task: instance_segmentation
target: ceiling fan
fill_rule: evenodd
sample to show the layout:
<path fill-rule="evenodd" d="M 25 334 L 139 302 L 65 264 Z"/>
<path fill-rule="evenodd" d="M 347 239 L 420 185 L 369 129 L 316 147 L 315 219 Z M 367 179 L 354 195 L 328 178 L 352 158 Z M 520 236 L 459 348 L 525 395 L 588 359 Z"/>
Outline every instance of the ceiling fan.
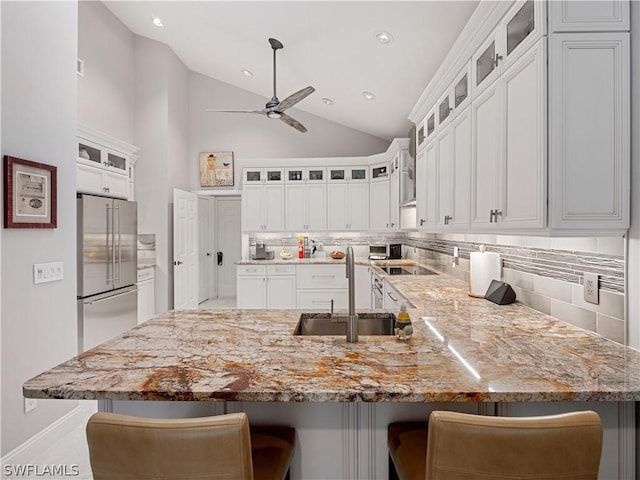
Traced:
<path fill-rule="evenodd" d="M 290 108 L 302 100 L 315 91 L 313 87 L 309 86 L 298 91 L 289 96 L 282 101 L 277 98 L 276 91 L 276 51 L 283 48 L 283 44 L 279 41 L 273 38 L 269 38 L 269 42 L 273 51 L 273 96 L 266 104 L 264 109 L 260 110 L 238 110 L 216 109 L 206 109 L 207 112 L 247 113 L 263 114 L 272 119 L 279 119 L 288 125 L 303 133 L 308 130 L 302 124 L 290 116 L 283 112 Z"/>

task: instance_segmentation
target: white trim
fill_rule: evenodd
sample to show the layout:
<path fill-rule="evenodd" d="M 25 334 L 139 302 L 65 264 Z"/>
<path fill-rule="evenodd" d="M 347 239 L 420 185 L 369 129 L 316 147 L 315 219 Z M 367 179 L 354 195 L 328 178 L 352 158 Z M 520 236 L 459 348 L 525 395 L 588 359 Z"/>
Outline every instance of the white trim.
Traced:
<path fill-rule="evenodd" d="M 191 192 L 198 195 L 219 196 L 241 196 L 243 190 L 195 190 Z"/>
<path fill-rule="evenodd" d="M 76 406 L 75 408 L 51 424 L 5 455 L 1 460 L 3 468 L 5 464 L 27 464 L 31 462 L 46 450 L 58 442 L 60 438 L 68 434 L 84 421 L 86 415 L 85 410 L 80 406 Z"/>
<path fill-rule="evenodd" d="M 81 124 L 77 124 L 77 136 L 83 139 L 85 139 L 113 150 L 117 150 L 125 154 L 132 155 L 137 153 L 140 149 L 140 148 L 104 133 L 86 125 Z"/>

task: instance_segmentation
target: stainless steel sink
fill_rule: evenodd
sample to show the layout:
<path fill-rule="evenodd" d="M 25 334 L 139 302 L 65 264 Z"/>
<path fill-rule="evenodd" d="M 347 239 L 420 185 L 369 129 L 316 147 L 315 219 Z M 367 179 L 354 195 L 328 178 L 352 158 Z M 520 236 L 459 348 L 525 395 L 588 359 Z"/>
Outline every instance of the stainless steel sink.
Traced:
<path fill-rule="evenodd" d="M 345 336 L 347 328 L 346 323 L 331 322 L 331 315 L 328 313 L 302 313 L 297 324 L 293 334 L 306 336 L 315 335 L 336 335 Z M 393 313 L 358 313 L 358 335 L 394 335 L 394 325 L 396 317 Z"/>

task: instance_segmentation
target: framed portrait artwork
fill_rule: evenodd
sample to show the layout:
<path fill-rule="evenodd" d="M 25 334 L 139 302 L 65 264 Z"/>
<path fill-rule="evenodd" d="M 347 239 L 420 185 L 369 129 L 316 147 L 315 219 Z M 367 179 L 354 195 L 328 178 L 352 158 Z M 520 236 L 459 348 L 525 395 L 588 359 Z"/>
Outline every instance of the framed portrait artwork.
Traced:
<path fill-rule="evenodd" d="M 5 155 L 4 160 L 4 228 L 57 228 L 57 167 Z"/>
<path fill-rule="evenodd" d="M 234 186 L 233 152 L 208 152 L 200 153 L 199 157 L 200 173 L 200 187 L 213 187 Z"/>

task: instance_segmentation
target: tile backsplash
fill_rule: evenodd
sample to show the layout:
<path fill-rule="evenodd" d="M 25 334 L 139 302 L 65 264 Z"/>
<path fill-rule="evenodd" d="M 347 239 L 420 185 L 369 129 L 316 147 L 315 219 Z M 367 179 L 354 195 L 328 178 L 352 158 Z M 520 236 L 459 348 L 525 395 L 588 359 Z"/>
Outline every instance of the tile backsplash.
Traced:
<path fill-rule="evenodd" d="M 156 266 L 156 247 L 155 234 L 138 234 L 137 242 L 138 254 L 137 252 L 138 264 L 138 269 Z"/>
<path fill-rule="evenodd" d="M 596 237 L 564 238 L 461 234 L 445 235 L 424 234 L 417 232 L 400 232 L 391 234 L 323 233 L 317 235 L 309 234 L 327 252 L 334 249 L 343 249 L 353 244 L 356 256 L 367 256 L 369 243 L 403 243 L 403 258 L 412 259 L 464 280 L 469 272 L 469 254 L 484 243 L 488 251 L 500 253 L 502 264 L 502 280 L 510 284 L 516 292 L 518 301 L 532 308 L 620 343 L 625 343 L 624 292 L 624 239 L 620 237 Z M 269 248 L 277 251 L 284 249 L 295 253 L 298 242 L 296 234 L 260 234 L 249 238 L 250 248 L 254 248 L 256 239 L 265 240 Z M 583 272 L 600 274 L 599 293 L 600 301 L 598 305 L 583 301 Z M 453 252 L 454 246 L 459 248 L 459 257 L 454 264 Z"/>

